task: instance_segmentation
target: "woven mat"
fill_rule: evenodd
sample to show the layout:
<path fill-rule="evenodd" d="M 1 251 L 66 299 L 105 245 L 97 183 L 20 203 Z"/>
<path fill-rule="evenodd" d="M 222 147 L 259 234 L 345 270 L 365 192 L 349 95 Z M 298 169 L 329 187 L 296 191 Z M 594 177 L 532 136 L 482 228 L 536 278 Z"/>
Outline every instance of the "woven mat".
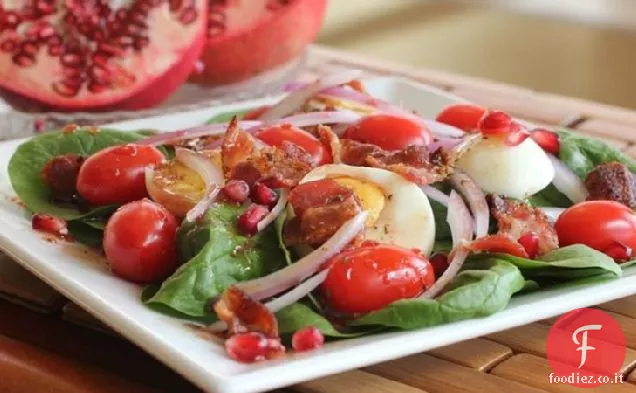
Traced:
<path fill-rule="evenodd" d="M 66 301 L 63 297 L 10 260 L 0 257 L 0 295 L 6 300 L 0 300 L 0 392 L 22 393 L 43 392 L 81 392 L 85 393 L 158 391 L 165 392 L 197 392 L 196 388 L 102 325 L 78 307 Z M 354 391 L 372 393 L 561 392 L 579 391 L 567 385 L 549 383 L 550 369 L 545 356 L 545 340 L 552 320 L 539 322 L 402 359 L 309 382 L 288 388 L 283 391 L 302 393 L 346 393 Z M 432 70 L 417 69 L 383 63 L 320 47 L 314 47 L 308 52 L 304 67 L 298 72 L 298 79 L 306 80 L 345 68 L 360 68 L 373 75 L 398 75 L 436 86 L 483 105 L 507 111 L 516 116 L 547 126 L 567 126 L 582 133 L 605 140 L 636 158 L 636 112 L 587 101 L 567 98 L 485 80 Z M 626 383 L 602 386 L 593 390 L 600 392 L 636 392 L 636 306 L 636 296 L 597 306 L 616 319 L 623 328 L 628 346 L 627 354 L 622 371 Z"/>

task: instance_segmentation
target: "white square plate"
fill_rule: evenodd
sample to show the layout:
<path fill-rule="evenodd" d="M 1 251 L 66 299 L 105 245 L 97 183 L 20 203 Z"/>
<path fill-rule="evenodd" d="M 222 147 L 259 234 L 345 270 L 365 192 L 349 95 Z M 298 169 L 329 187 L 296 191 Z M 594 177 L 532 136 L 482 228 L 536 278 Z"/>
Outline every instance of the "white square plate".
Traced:
<path fill-rule="evenodd" d="M 400 357 L 554 316 L 573 309 L 597 304 L 636 293 L 636 272 L 629 270 L 622 278 L 609 282 L 556 290 L 546 290 L 514 298 L 506 310 L 486 318 L 461 322 L 409 332 L 388 333 L 330 343 L 323 349 L 305 354 L 291 355 L 282 360 L 246 365 L 234 362 L 226 356 L 222 347 L 199 336 L 182 322 L 147 309 L 140 301 L 140 288 L 115 277 L 108 271 L 102 258 L 88 253 L 79 245 L 51 244 L 31 229 L 27 213 L 15 203 L 15 196 L 9 182 L 6 167 L 13 152 L 22 140 L 0 143 L 0 247 L 27 268 L 120 333 L 199 386 L 206 391 L 224 393 L 246 393 L 264 391 L 327 375 Z M 420 112 L 427 117 L 432 117 L 445 106 L 461 100 L 435 89 L 405 80 L 390 78 L 369 80 L 367 85 L 372 94 Z M 274 99 L 264 99 L 229 106 L 114 124 L 117 128 L 130 130 L 149 128 L 172 130 L 200 124 L 217 113 L 270 103 Z"/>

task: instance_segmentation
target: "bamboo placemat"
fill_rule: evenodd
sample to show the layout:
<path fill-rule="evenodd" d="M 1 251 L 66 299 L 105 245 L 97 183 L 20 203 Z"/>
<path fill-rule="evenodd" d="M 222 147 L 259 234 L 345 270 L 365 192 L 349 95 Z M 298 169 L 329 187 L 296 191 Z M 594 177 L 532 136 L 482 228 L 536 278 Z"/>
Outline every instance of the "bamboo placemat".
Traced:
<path fill-rule="evenodd" d="M 197 392 L 196 388 L 137 348 L 108 330 L 89 315 L 8 259 L 0 257 L 0 295 L 6 300 L 0 300 L 0 392 L 5 393 L 110 393 L 151 391 L 177 393 Z M 577 388 L 561 384 L 550 384 L 548 376 L 551 371 L 545 356 L 545 340 L 552 321 L 543 321 L 401 359 L 304 383 L 281 390 L 290 393 L 348 393 L 354 391 L 374 393 L 556 392 L 575 392 Z M 307 63 L 299 78 L 303 80 L 345 68 L 358 68 L 375 75 L 399 75 L 438 87 L 486 106 L 507 111 L 516 116 L 548 126 L 567 126 L 584 134 L 604 139 L 636 158 L 636 112 L 629 110 L 577 99 L 567 98 L 476 78 L 452 74 L 441 71 L 407 67 L 376 61 L 314 45 L 309 52 Z M 611 314 L 623 328 L 628 344 L 627 356 L 622 371 L 626 380 L 625 384 L 604 386 L 594 390 L 600 392 L 636 392 L 636 297 L 630 297 L 597 306 Z"/>

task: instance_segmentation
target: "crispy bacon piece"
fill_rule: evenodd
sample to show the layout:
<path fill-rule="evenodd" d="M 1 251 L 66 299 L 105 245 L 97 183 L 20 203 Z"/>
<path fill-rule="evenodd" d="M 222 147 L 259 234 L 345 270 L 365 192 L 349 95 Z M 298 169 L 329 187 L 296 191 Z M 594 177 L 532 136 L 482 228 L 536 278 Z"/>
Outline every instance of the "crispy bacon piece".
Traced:
<path fill-rule="evenodd" d="M 497 222 L 498 228 L 498 235 L 502 235 L 516 242 L 524 236 L 530 233 L 534 233 L 538 238 L 538 256 L 542 255 L 559 247 L 558 236 L 556 230 L 549 224 L 547 216 L 539 209 L 532 207 L 525 203 L 506 199 L 496 195 L 489 195 L 488 198 L 491 208 L 491 212 Z"/>
<path fill-rule="evenodd" d="M 483 237 L 468 243 L 464 246 L 469 250 L 475 252 L 481 252 L 502 253 L 523 258 L 528 258 L 528 255 L 524 247 L 518 242 L 502 234 L 496 234 Z"/>
<path fill-rule="evenodd" d="M 331 155 L 332 155 L 334 164 L 338 164 L 341 163 L 341 145 L 340 140 L 330 127 L 324 126 L 317 126 L 317 134 L 321 143 L 325 146 L 329 147 Z"/>
<path fill-rule="evenodd" d="M 345 222 L 361 212 L 362 208 L 353 191 L 340 185 L 332 179 L 323 179 L 318 181 L 304 183 L 293 189 L 289 197 L 289 201 L 294 210 L 296 216 L 288 221 L 284 229 L 285 241 L 287 245 L 306 244 L 314 246 L 319 246 L 329 239 Z"/>
<path fill-rule="evenodd" d="M 295 186 L 307 173 L 317 165 L 316 161 L 304 150 L 293 143 L 283 142 L 281 148 L 268 146 L 259 149 L 251 135 L 241 130 L 235 117 L 230 124 L 224 138 L 222 148 L 222 158 L 224 174 L 227 179 L 242 180 L 251 185 L 260 180 L 264 183 L 274 188 L 287 188 Z"/>
<path fill-rule="evenodd" d="M 341 143 L 341 151 L 340 158 L 343 163 L 355 166 L 370 166 L 384 169 L 394 172 L 419 185 L 425 185 L 443 180 L 451 174 L 455 158 L 444 149 L 440 149 L 430 154 L 426 146 L 410 146 L 401 151 L 388 152 L 375 145 L 361 143 L 353 140 L 343 139 Z"/>
<path fill-rule="evenodd" d="M 84 158 L 74 153 L 70 153 L 56 156 L 49 160 L 43 168 L 41 172 L 41 178 L 50 190 L 53 198 L 63 200 L 70 200 L 77 193 L 76 186 L 77 177 Z"/>
<path fill-rule="evenodd" d="M 224 291 L 221 297 L 214 305 L 214 310 L 219 318 L 228 325 L 229 334 L 232 335 L 249 332 L 257 332 L 262 333 L 270 338 L 279 338 L 278 322 L 274 314 L 261 303 L 252 299 L 238 288 L 231 286 Z"/>
<path fill-rule="evenodd" d="M 631 208 L 636 208 L 636 176 L 632 174 L 627 166 L 619 162 L 609 162 L 597 166 L 587 177 L 584 184 L 589 192 L 588 200 L 607 200 L 619 202 Z"/>

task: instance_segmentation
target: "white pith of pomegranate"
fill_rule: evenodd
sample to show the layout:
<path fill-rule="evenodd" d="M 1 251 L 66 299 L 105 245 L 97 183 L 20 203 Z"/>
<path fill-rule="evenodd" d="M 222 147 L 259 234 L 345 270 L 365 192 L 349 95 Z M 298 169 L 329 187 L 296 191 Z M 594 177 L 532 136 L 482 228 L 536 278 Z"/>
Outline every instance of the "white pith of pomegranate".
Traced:
<path fill-rule="evenodd" d="M 192 69 L 205 42 L 207 0 L 0 0 L 0 86 L 55 108 L 66 110 L 113 109 L 140 109 L 158 104 L 183 83 Z"/>
<path fill-rule="evenodd" d="M 191 76 L 191 81 L 204 84 L 219 85 L 239 82 L 286 63 L 297 57 L 309 42 L 313 41 L 321 27 L 326 7 L 326 0 L 209 0 L 209 19 L 206 45 L 202 55 L 200 65 Z"/>

